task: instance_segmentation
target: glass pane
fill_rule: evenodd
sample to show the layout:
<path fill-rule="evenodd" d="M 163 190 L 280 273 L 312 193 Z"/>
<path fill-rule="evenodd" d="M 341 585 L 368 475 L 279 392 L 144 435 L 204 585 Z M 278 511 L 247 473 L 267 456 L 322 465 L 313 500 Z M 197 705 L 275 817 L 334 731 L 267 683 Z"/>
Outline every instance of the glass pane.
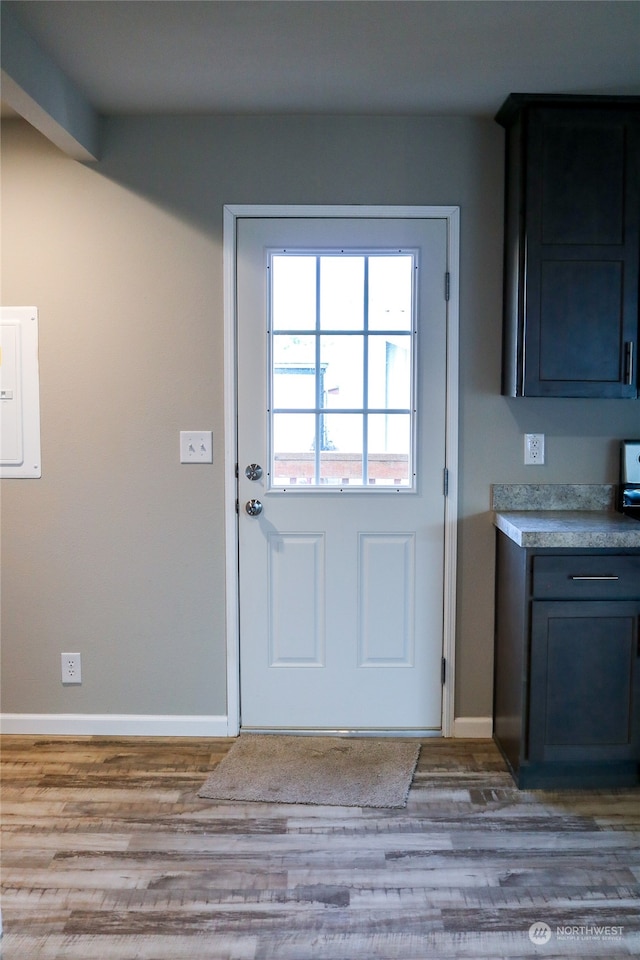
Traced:
<path fill-rule="evenodd" d="M 368 404 L 369 408 L 390 408 L 411 409 L 411 356 L 412 334 L 392 336 L 376 335 L 369 336 Z"/>
<path fill-rule="evenodd" d="M 363 481 L 362 461 L 363 441 L 363 416 L 358 414 L 324 414 L 320 416 L 322 445 L 320 455 L 320 483 L 335 486 L 362 485 Z"/>
<path fill-rule="evenodd" d="M 412 299 L 414 258 L 410 255 L 397 255 L 395 256 L 370 256 L 369 261 L 369 328 L 373 330 L 412 330 Z"/>
<path fill-rule="evenodd" d="M 272 288 L 272 328 L 276 330 L 313 330 L 316 326 L 316 257 L 308 255 L 300 256 L 274 255 L 271 260 Z"/>
<path fill-rule="evenodd" d="M 368 484 L 378 486 L 411 486 L 410 460 L 411 440 L 411 418 L 409 414 L 373 414 L 368 417 Z"/>
<path fill-rule="evenodd" d="M 364 256 L 321 256 L 320 261 L 320 325 L 322 329 L 345 330 L 362 330 L 364 323 Z"/>
<path fill-rule="evenodd" d="M 272 442 L 273 455 L 272 470 L 272 485 L 279 486 L 313 484 L 315 468 L 315 414 L 274 414 Z"/>
<path fill-rule="evenodd" d="M 413 326 L 415 257 L 412 253 L 354 254 L 339 251 L 272 255 L 271 263 L 271 407 L 271 484 L 275 487 L 414 487 L 412 391 L 415 342 Z M 366 411 L 403 411 L 399 413 L 370 413 Z"/>
<path fill-rule="evenodd" d="M 320 336 L 321 384 L 321 406 L 331 408 L 363 408 L 363 336 L 357 334 L 340 336 Z"/>
<path fill-rule="evenodd" d="M 273 406 L 277 408 L 294 409 L 316 409 L 315 351 L 316 337 L 281 334 L 275 334 L 272 339 L 273 348 Z"/>

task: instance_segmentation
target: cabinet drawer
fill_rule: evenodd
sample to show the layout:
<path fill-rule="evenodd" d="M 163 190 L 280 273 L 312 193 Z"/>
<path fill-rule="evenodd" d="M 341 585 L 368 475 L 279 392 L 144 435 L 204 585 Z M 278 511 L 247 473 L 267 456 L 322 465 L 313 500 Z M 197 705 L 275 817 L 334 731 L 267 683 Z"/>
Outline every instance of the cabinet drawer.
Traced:
<path fill-rule="evenodd" d="M 580 599 L 613 599 L 624 598 L 633 599 L 640 598 L 640 556 L 615 555 L 611 556 L 598 556 L 577 554 L 560 556 L 538 556 L 533 558 L 533 596 L 543 598 Z"/>

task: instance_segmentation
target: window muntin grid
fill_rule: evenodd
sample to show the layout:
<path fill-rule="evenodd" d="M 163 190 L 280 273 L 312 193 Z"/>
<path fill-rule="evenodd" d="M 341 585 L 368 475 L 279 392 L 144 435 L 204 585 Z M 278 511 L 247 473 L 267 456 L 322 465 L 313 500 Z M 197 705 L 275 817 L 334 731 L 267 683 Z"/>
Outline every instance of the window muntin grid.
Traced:
<path fill-rule="evenodd" d="M 269 488 L 273 490 L 359 491 L 368 490 L 411 491 L 416 489 L 415 456 L 415 361 L 417 346 L 416 298 L 418 258 L 416 250 L 341 250 L 272 250 L 268 255 L 269 424 Z"/>

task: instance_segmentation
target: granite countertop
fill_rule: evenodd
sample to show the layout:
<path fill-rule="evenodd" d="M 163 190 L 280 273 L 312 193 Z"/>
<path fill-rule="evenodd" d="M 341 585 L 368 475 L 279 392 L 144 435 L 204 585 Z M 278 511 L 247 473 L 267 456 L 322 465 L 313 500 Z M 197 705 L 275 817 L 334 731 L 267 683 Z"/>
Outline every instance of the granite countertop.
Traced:
<path fill-rule="evenodd" d="M 547 548 L 580 548 L 613 549 L 640 548 L 640 522 L 615 511 L 615 485 L 495 485 L 492 489 L 492 502 L 495 526 L 519 546 Z"/>
<path fill-rule="evenodd" d="M 620 513 L 600 511 L 581 511 L 561 510 L 533 511 L 495 512 L 494 525 L 521 547 L 604 548 L 640 548 L 640 522 Z"/>

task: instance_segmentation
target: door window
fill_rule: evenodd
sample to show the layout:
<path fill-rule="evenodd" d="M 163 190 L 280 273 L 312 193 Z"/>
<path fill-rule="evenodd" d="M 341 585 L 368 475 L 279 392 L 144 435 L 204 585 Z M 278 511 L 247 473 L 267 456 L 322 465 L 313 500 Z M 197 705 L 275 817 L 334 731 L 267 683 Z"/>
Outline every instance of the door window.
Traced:
<path fill-rule="evenodd" d="M 325 251 L 271 251 L 268 258 L 269 307 L 268 327 L 270 376 L 269 387 L 270 489 L 379 490 L 395 491 L 416 489 L 414 444 L 415 424 L 416 289 L 417 251 L 361 251 L 340 249 Z"/>

